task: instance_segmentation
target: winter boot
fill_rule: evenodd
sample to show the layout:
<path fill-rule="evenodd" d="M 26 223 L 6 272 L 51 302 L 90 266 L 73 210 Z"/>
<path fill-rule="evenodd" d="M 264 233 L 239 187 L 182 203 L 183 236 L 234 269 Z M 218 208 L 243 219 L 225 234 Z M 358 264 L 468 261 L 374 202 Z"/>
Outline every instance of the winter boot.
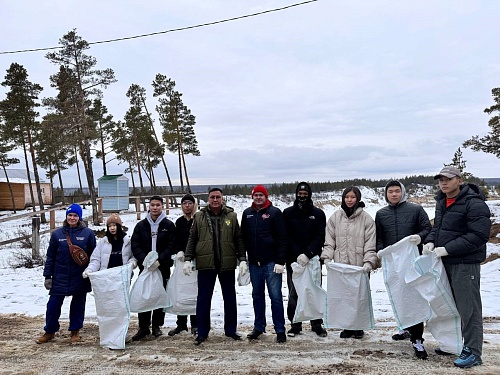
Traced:
<path fill-rule="evenodd" d="M 46 343 L 51 340 L 54 339 L 55 335 L 54 333 L 44 333 L 44 334 L 36 339 L 35 340 L 37 344 L 41 344 Z"/>
<path fill-rule="evenodd" d="M 81 341 L 81 336 L 79 334 L 79 330 L 74 330 L 76 331 L 71 331 L 70 339 L 70 343 L 76 343 Z"/>

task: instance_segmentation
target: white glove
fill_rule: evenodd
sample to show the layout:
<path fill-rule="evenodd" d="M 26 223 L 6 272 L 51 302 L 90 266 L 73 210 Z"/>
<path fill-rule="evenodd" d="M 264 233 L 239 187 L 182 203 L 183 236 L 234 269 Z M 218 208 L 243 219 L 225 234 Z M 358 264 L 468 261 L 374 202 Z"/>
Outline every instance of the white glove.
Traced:
<path fill-rule="evenodd" d="M 436 254 L 436 257 L 440 257 L 447 256 L 448 254 L 447 249 L 446 251 L 445 247 L 438 247 L 434 249 L 434 253 Z"/>
<path fill-rule="evenodd" d="M 433 252 L 434 248 L 434 243 L 428 243 L 423 245 L 423 249 L 422 254 L 431 254 Z"/>
<path fill-rule="evenodd" d="M 246 261 L 241 261 L 240 260 L 239 269 L 240 276 L 244 276 L 248 271 L 248 266 Z"/>
<path fill-rule="evenodd" d="M 157 269 L 160 265 L 159 261 L 157 259 L 149 268 L 150 271 L 153 271 Z"/>
<path fill-rule="evenodd" d="M 328 265 L 332 260 L 333 259 L 325 258 L 327 259 L 323 259 L 325 260 L 323 261 L 325 265 Z"/>
<path fill-rule="evenodd" d="M 135 260 L 134 260 L 129 263 L 132 265 L 133 269 L 136 269 L 138 264 L 137 265 L 137 261 Z"/>
<path fill-rule="evenodd" d="M 372 265 L 369 263 L 364 263 L 363 268 L 363 272 L 368 273 L 370 273 L 372 270 Z"/>
<path fill-rule="evenodd" d="M 85 279 L 88 278 L 90 273 L 92 273 L 92 271 L 88 269 L 87 269 L 82 273 L 82 277 Z"/>
<path fill-rule="evenodd" d="M 190 275 L 192 272 L 192 262 L 190 261 L 185 261 L 184 264 L 183 268 L 183 272 L 186 276 L 190 276 Z"/>
<path fill-rule="evenodd" d="M 412 235 L 410 236 L 409 237 L 409 241 L 415 244 L 415 245 L 419 245 L 421 243 L 421 239 L 419 235 Z"/>
<path fill-rule="evenodd" d="M 183 251 L 179 251 L 176 255 L 176 260 L 180 262 L 184 262 L 185 258 L 185 253 Z"/>
<path fill-rule="evenodd" d="M 284 270 L 284 266 L 279 264 L 275 264 L 273 272 L 279 274 L 283 274 Z"/>
<path fill-rule="evenodd" d="M 306 266 L 309 261 L 309 258 L 304 254 L 300 254 L 297 258 L 297 263 L 302 266 Z"/>

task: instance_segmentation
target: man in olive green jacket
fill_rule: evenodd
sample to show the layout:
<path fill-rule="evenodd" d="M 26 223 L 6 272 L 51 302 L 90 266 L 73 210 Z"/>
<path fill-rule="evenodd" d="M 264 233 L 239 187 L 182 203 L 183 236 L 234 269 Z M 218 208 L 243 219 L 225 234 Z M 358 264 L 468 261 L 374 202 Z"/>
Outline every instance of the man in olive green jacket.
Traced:
<path fill-rule="evenodd" d="M 216 280 L 218 276 L 224 302 L 224 327 L 225 335 L 235 340 L 241 340 L 241 335 L 236 332 L 237 322 L 237 309 L 235 285 L 235 270 L 239 260 L 239 271 L 242 276 L 248 271 L 244 246 L 236 213 L 224 204 L 222 190 L 218 188 L 214 188 L 209 191 L 208 206 L 201 209 L 195 216 L 185 253 L 184 273 L 187 275 L 191 274 L 193 267 L 192 260 L 196 259 L 196 268 L 198 272 L 198 291 L 196 313 L 198 321 L 198 335 L 195 340 L 195 345 L 199 345 L 207 339 L 210 329 L 210 318 L 211 302 Z"/>

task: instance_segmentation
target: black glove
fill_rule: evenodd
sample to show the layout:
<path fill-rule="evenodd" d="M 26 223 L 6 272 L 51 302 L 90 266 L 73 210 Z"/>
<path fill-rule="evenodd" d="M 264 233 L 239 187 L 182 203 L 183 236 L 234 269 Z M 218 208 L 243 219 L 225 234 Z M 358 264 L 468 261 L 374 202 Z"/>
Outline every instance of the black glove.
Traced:
<path fill-rule="evenodd" d="M 46 280 L 45 278 L 44 285 L 47 290 L 50 290 L 52 287 L 52 280 L 51 278 L 47 278 Z"/>

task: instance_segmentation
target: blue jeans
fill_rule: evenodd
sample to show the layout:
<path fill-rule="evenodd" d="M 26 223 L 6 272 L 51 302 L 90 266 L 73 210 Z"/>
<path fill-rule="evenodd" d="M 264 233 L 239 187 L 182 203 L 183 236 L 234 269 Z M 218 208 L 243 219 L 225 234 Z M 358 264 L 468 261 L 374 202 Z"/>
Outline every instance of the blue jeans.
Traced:
<path fill-rule="evenodd" d="M 266 316 L 265 311 L 266 307 L 265 298 L 265 285 L 267 284 L 268 293 L 271 300 L 271 308 L 274 327 L 276 333 L 285 333 L 285 323 L 282 290 L 282 274 L 273 273 L 275 264 L 274 262 L 270 262 L 262 265 L 254 264 L 249 264 L 249 268 L 252 287 L 252 293 L 254 312 L 255 315 L 254 328 L 265 333 L 266 323 Z"/>
<path fill-rule="evenodd" d="M 237 323 L 237 308 L 235 284 L 235 274 L 234 270 L 222 271 L 211 269 L 205 270 L 198 270 L 198 291 L 196 311 L 198 330 L 198 337 L 207 338 L 210 330 L 210 323 L 211 303 L 216 280 L 218 277 L 221 288 L 222 295 L 224 302 L 224 331 L 226 335 L 232 335 L 236 333 Z"/>
<path fill-rule="evenodd" d="M 46 311 L 46 324 L 44 328 L 46 333 L 54 333 L 58 331 L 60 327 L 59 320 L 61 314 L 61 310 L 65 297 L 64 295 L 50 295 Z M 75 331 L 81 329 L 83 326 L 87 293 L 71 295 L 70 311 L 69 314 L 69 331 Z"/>

